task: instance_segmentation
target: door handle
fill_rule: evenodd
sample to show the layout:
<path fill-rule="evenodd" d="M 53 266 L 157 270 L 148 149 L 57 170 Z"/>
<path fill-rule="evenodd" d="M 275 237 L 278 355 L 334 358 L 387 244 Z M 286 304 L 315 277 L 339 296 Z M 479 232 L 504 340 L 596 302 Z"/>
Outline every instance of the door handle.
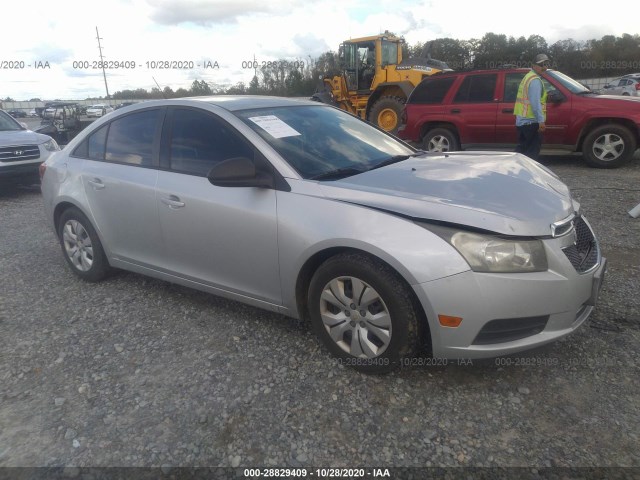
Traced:
<path fill-rule="evenodd" d="M 502 113 L 512 113 L 515 111 L 512 109 L 502 109 Z"/>
<path fill-rule="evenodd" d="M 451 113 L 461 113 L 461 110 L 459 109 L 453 109 L 452 108 Z"/>
<path fill-rule="evenodd" d="M 87 183 L 91 184 L 95 191 L 96 190 L 100 190 L 105 188 L 105 186 L 99 178 L 95 178 L 87 181 L 89 182 Z"/>
<path fill-rule="evenodd" d="M 174 195 L 169 195 L 171 196 L 161 198 L 162 203 L 163 203 L 173 209 L 181 208 L 185 206 L 184 202 L 180 201 L 179 197 L 178 197 Z"/>

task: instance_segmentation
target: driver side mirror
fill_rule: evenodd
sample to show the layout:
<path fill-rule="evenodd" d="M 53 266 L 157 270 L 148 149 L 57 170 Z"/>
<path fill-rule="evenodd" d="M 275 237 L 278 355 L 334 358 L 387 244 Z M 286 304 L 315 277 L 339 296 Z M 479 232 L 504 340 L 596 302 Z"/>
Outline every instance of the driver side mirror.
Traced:
<path fill-rule="evenodd" d="M 257 170 L 254 162 L 248 158 L 244 157 L 235 157 L 223 161 L 212 167 L 207 176 L 210 183 L 216 186 L 227 187 L 242 187 L 275 188 L 275 181 L 273 176 Z"/>
<path fill-rule="evenodd" d="M 557 90 L 550 91 L 547 95 L 548 100 L 552 102 L 553 103 L 560 103 L 565 100 L 564 96 L 561 92 Z"/>

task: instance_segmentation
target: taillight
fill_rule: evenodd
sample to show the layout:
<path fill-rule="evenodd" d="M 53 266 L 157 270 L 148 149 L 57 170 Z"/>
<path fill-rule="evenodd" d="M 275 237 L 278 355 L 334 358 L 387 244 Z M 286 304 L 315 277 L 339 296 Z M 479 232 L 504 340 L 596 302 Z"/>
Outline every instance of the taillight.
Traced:
<path fill-rule="evenodd" d="M 640 81 L 635 84 L 635 89 L 640 91 Z"/>
<path fill-rule="evenodd" d="M 40 164 L 39 169 L 39 175 L 41 182 L 45 173 L 46 167 L 45 163 L 44 162 Z"/>

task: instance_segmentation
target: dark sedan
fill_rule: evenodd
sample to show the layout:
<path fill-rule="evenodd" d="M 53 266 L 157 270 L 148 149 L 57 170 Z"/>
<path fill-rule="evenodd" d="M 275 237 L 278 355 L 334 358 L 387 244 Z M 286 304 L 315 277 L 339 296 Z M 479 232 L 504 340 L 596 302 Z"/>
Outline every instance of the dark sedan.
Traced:
<path fill-rule="evenodd" d="M 13 117 L 16 118 L 26 118 L 27 116 L 26 112 L 25 112 L 21 110 L 11 110 L 7 112 Z"/>

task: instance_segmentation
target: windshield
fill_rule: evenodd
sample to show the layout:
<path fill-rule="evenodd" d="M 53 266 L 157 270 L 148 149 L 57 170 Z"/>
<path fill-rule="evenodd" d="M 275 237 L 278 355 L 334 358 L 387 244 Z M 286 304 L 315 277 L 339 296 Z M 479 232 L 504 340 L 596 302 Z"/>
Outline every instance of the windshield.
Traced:
<path fill-rule="evenodd" d="M 546 73 L 554 79 L 561 83 L 564 87 L 568 89 L 573 93 L 581 93 L 590 92 L 591 90 L 572 78 L 558 71 L 552 70 L 547 70 Z"/>
<path fill-rule="evenodd" d="M 369 169 L 383 161 L 399 155 L 411 155 L 416 151 L 350 114 L 334 108 L 319 105 L 320 106 L 308 106 L 281 107 L 237 112 L 234 113 L 266 141 L 304 178 L 320 177 L 336 170 L 344 171 L 346 177 Z"/>
<path fill-rule="evenodd" d="M 3 111 L 0 111 L 0 131 L 17 131 L 25 129 L 9 115 Z"/>

